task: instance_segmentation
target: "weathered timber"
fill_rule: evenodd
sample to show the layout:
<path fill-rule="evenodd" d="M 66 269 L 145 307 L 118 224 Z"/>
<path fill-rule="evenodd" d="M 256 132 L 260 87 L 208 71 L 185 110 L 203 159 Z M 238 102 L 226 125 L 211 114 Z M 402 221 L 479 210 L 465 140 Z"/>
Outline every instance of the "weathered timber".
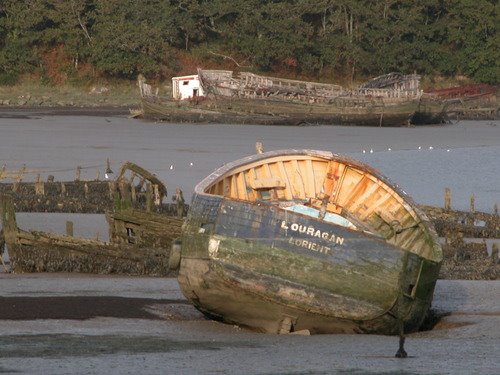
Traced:
<path fill-rule="evenodd" d="M 289 125 L 326 124 L 372 126 L 397 126 L 408 125 L 410 118 L 417 108 L 421 93 L 418 88 L 419 76 L 401 76 L 398 82 L 386 87 L 363 87 L 353 90 L 347 90 L 338 85 L 290 80 L 279 78 L 260 76 L 250 73 L 241 73 L 234 78 L 231 71 L 198 70 L 198 77 L 203 88 L 204 96 L 195 96 L 189 100 L 177 100 L 169 98 L 161 98 L 151 94 L 151 90 L 140 89 L 144 116 L 151 119 L 172 122 L 227 123 L 244 124 Z"/>
<path fill-rule="evenodd" d="M 28 232 L 17 228 L 13 199 L 11 195 L 0 194 L 0 210 L 5 240 L 9 253 L 12 272 L 70 272 L 119 273 L 139 275 L 153 275 L 164 276 L 170 273 L 168 265 L 171 245 L 173 241 L 180 236 L 185 208 L 181 190 L 177 190 L 177 203 L 168 205 L 163 203 L 167 191 L 165 185 L 153 175 L 132 163 L 126 163 L 119 174 L 118 180 L 108 183 L 109 190 L 101 193 L 100 208 L 107 207 L 111 201 L 114 208 L 107 211 L 106 216 L 109 226 L 110 242 L 73 237 L 73 222 L 67 222 L 66 235 L 32 231 Z M 81 182 L 84 189 L 79 198 L 88 199 L 92 193 L 87 182 Z M 59 193 L 66 196 L 68 189 Z M 132 175 L 127 177 L 127 173 L 131 171 Z M 138 178 L 140 183 L 135 183 Z"/>
<path fill-rule="evenodd" d="M 16 212 L 43 212 L 66 213 L 87 213 L 102 214 L 109 210 L 113 210 L 115 203 L 114 197 L 119 185 L 116 181 L 76 181 L 55 182 L 51 182 L 42 182 L 0 183 L 0 194 L 11 194 Z M 161 205 L 154 207 L 155 211 L 164 213 L 168 215 L 176 215 L 180 208 L 178 203 L 172 203 L 162 202 Z M 134 199 L 132 205 L 140 208 L 146 200 L 140 197 Z M 139 188 L 137 186 L 131 192 L 132 197 L 137 197 Z M 182 208 L 185 212 L 189 207 L 185 203 Z"/>
<path fill-rule="evenodd" d="M 295 331 L 398 334 L 404 325 L 404 333 L 418 329 L 430 305 L 443 254 L 437 236 L 427 218 L 409 198 L 375 170 L 359 162 L 327 152 L 311 150 L 283 150 L 254 155 L 223 166 L 197 185 L 183 231 L 181 257 L 178 281 L 184 294 L 199 310 L 210 316 L 265 332 Z"/>

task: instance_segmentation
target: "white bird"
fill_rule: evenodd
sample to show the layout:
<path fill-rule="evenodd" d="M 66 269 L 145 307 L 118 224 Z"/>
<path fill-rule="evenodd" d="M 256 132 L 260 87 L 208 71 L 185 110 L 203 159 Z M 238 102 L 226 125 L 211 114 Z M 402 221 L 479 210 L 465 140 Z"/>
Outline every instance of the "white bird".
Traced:
<path fill-rule="evenodd" d="M 193 166 L 193 162 L 190 162 L 190 166 Z"/>
<path fill-rule="evenodd" d="M 373 153 L 374 152 L 373 149 L 370 149 L 370 153 Z"/>
<path fill-rule="evenodd" d="M 363 154 L 367 153 L 366 152 L 366 150 L 362 150 Z"/>
<path fill-rule="evenodd" d="M 388 151 L 391 151 L 391 148 L 389 146 Z"/>
<path fill-rule="evenodd" d="M 433 150 L 433 146 L 429 146 L 429 150 Z"/>
<path fill-rule="evenodd" d="M 174 166 L 172 165 L 170 165 L 170 170 L 173 170 Z"/>
<path fill-rule="evenodd" d="M 447 152 L 450 152 L 450 149 L 447 149 Z"/>
<path fill-rule="evenodd" d="M 421 146 L 420 147 L 419 145 L 418 150 L 421 150 Z"/>

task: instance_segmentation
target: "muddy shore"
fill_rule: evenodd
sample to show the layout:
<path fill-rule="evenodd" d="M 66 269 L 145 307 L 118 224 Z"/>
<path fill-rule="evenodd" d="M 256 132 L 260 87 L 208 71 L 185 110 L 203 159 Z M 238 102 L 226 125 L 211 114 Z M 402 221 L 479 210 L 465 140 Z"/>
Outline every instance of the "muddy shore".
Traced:
<path fill-rule="evenodd" d="M 0 106 L 0 118 L 6 118 L 15 119 L 24 118 L 26 119 L 38 116 L 93 116 L 112 117 L 121 116 L 121 117 L 130 115 L 130 109 L 136 108 L 139 106 L 139 102 L 136 106 L 86 106 L 82 107 L 76 106 L 45 106 L 37 107 L 15 106 Z"/>
<path fill-rule="evenodd" d="M 37 274 L 33 275 L 0 275 L 0 344 L 3 348 L 0 354 L 0 372 L 5 373 L 40 373 L 63 374 L 71 373 L 214 374 L 370 374 L 498 374 L 500 331 L 500 307 L 497 300 L 490 297 L 500 295 L 500 281 L 477 282 L 465 281 L 438 281 L 432 310 L 441 317 L 434 329 L 409 335 L 406 342 L 407 359 L 394 358 L 398 343 L 397 337 L 372 335 L 322 335 L 308 336 L 260 334 L 206 319 L 183 299 L 175 279 L 92 276 L 73 274 Z"/>

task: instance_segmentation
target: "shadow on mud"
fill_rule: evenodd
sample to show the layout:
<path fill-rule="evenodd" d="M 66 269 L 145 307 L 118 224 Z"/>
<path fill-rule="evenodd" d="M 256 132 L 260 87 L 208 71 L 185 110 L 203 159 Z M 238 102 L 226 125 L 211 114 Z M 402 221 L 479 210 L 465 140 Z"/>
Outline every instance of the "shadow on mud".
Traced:
<path fill-rule="evenodd" d="M 2 320 L 29 320 L 52 319 L 84 320 L 99 317 L 110 317 L 115 318 L 161 320 L 204 320 L 203 315 L 183 299 L 163 299 L 90 296 L 86 297 L 78 296 L 68 296 L 64 297 L 0 297 L 0 315 Z"/>

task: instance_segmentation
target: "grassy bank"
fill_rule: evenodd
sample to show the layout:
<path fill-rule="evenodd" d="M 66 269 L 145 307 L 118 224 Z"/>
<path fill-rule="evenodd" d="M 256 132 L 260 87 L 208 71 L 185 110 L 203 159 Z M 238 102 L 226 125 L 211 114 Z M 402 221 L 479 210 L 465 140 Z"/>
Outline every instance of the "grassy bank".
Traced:
<path fill-rule="evenodd" d="M 32 80 L 24 80 L 17 84 L 12 86 L 0 86 L 0 106 L 24 106 L 35 107 L 42 106 L 46 107 L 65 106 L 87 107 L 106 106 L 137 106 L 139 103 L 139 92 L 135 81 L 124 81 L 109 83 L 95 84 L 91 84 L 83 86 L 76 86 L 67 84 L 61 85 L 44 85 Z"/>

